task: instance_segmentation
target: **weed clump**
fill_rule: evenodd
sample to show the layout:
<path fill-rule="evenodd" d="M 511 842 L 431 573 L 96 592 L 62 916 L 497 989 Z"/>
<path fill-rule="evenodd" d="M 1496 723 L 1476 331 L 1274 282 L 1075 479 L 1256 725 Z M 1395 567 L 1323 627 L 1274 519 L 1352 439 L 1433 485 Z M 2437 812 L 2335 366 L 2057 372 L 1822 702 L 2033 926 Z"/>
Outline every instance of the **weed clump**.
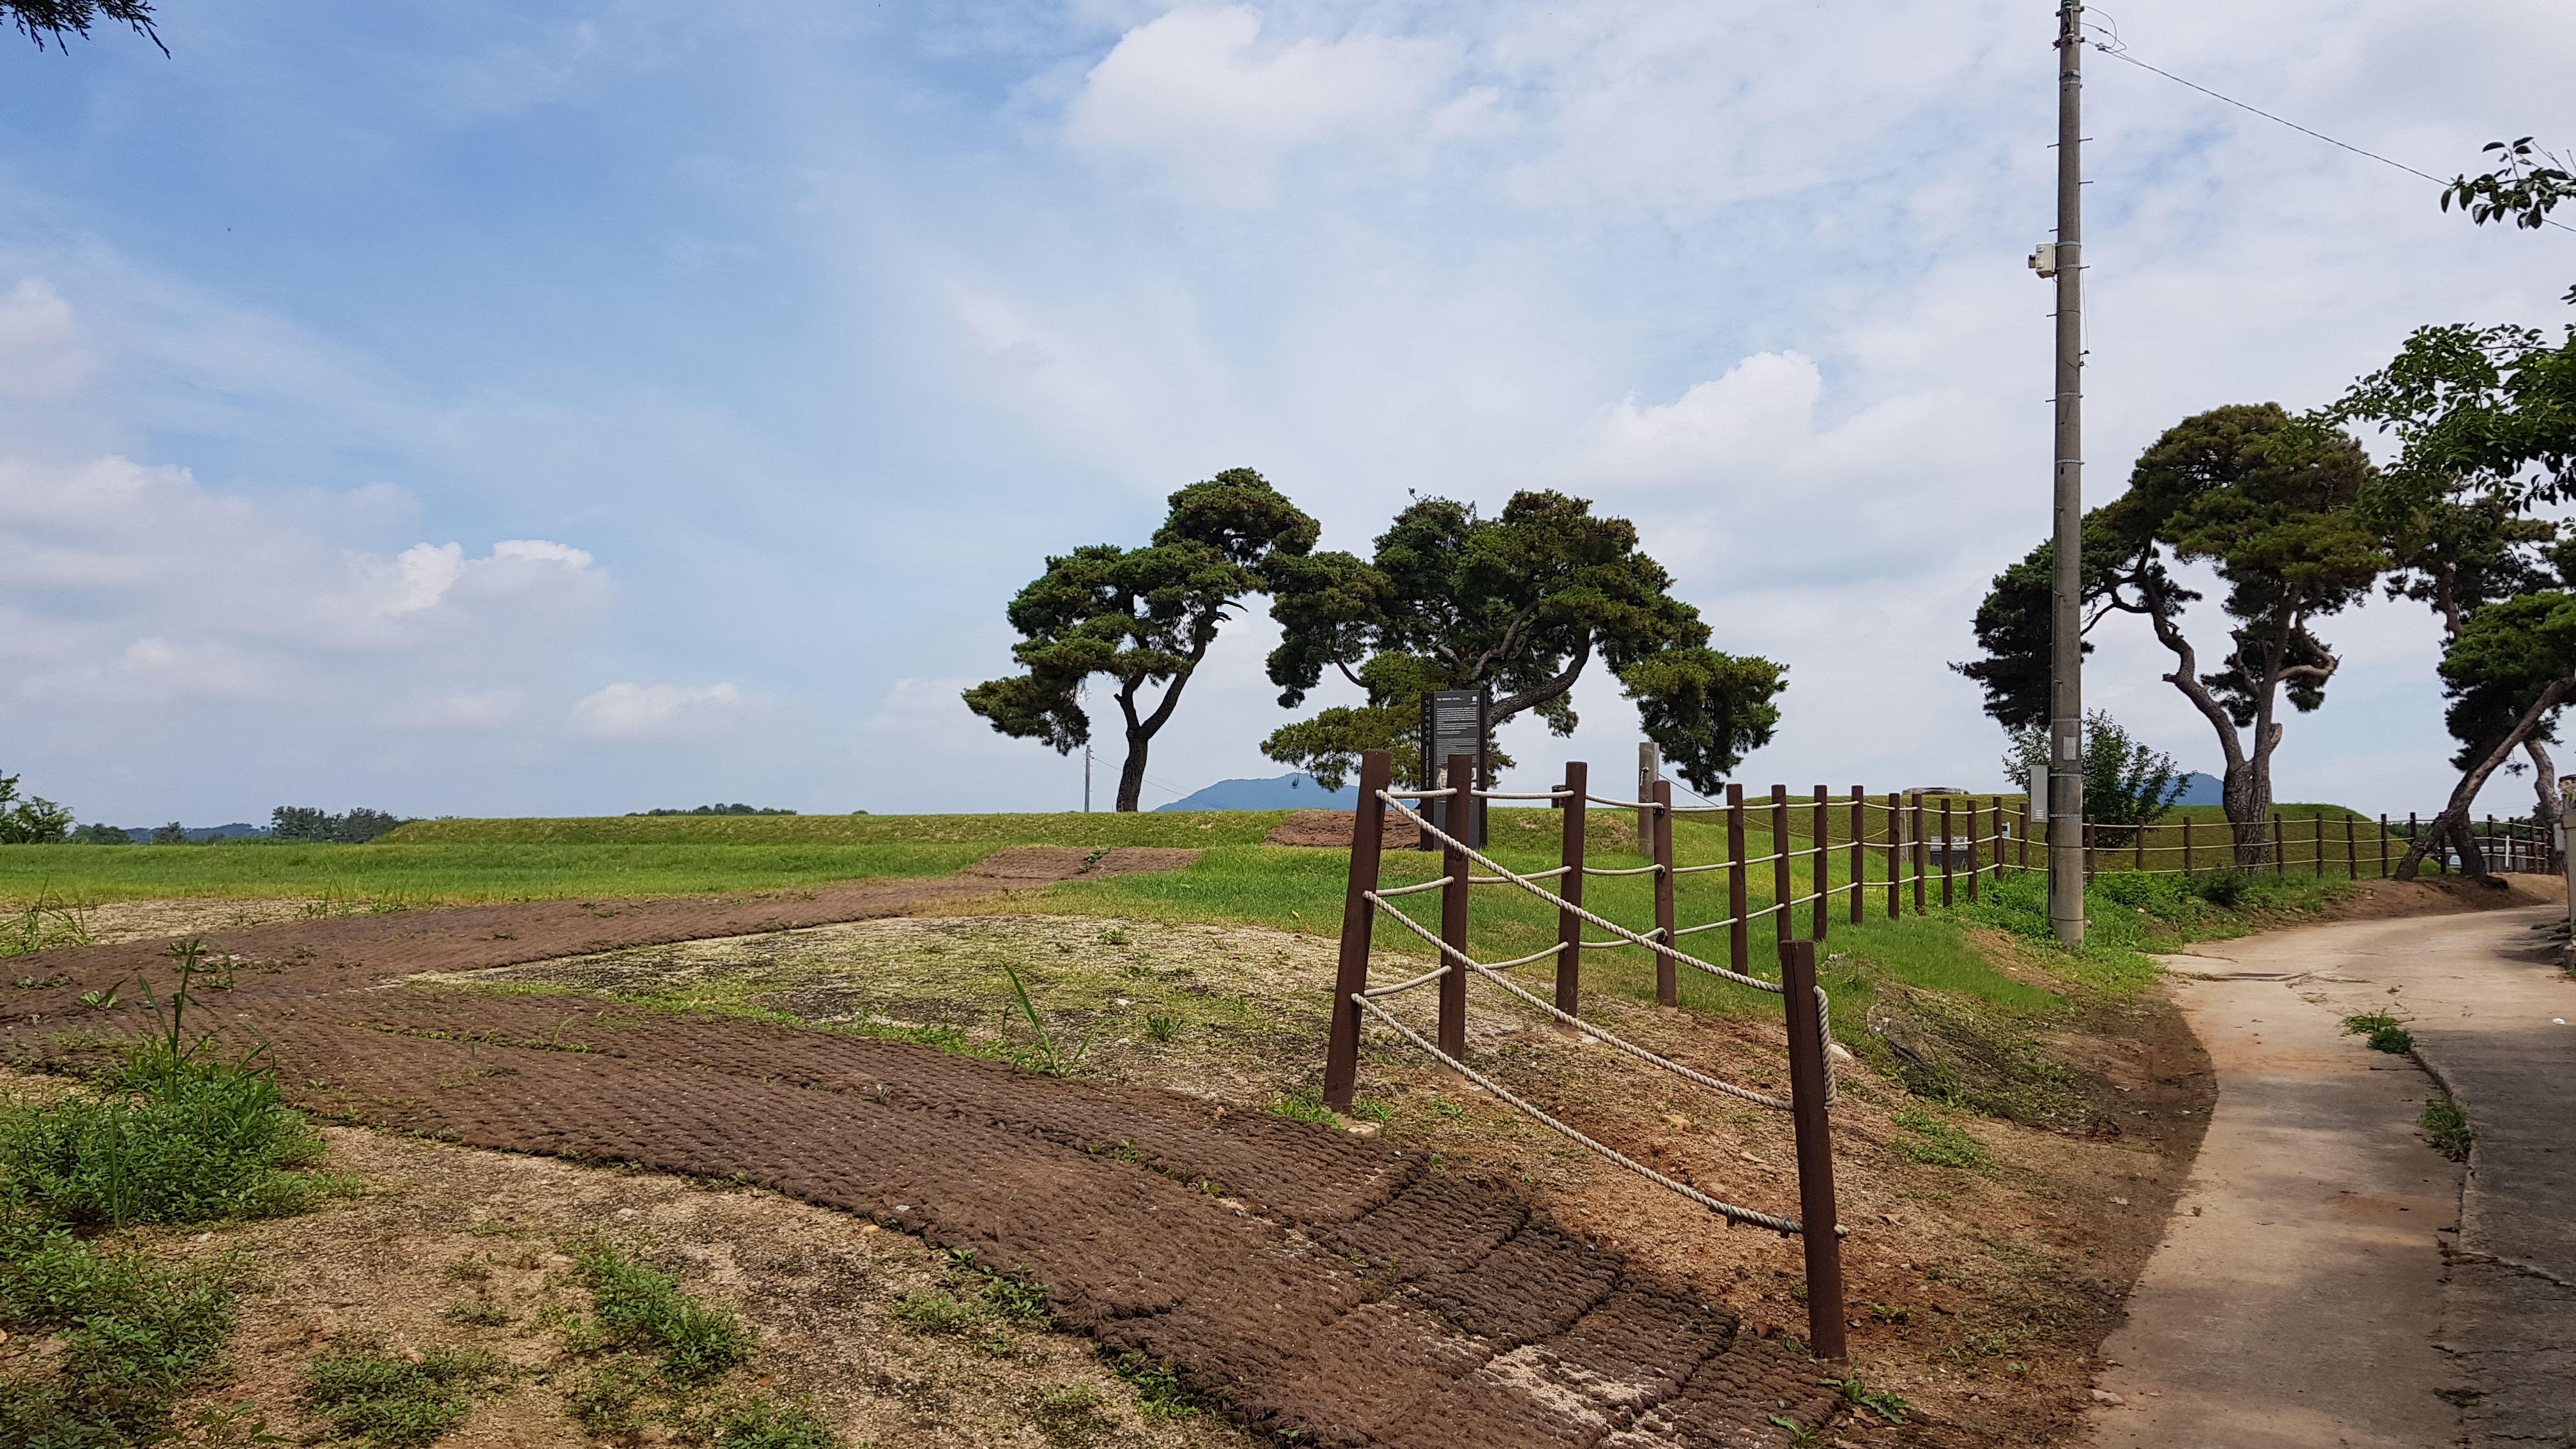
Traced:
<path fill-rule="evenodd" d="M 1294 1089 L 1281 1097 L 1270 1109 L 1273 1115 L 1316 1124 L 1331 1125 L 1335 1120 L 1333 1112 L 1324 1102 L 1320 1088 L 1311 1085 Z"/>
<path fill-rule="evenodd" d="M 1975 1169 L 1990 1166 L 1992 1159 L 1981 1142 L 1955 1124 L 1919 1111 L 1897 1112 L 1891 1120 L 1916 1135 L 1919 1140 L 1898 1142 L 1893 1145 L 1899 1153 L 1913 1161 L 1956 1168 Z"/>
<path fill-rule="evenodd" d="M 1148 1424 L 1195 1418 L 1205 1411 L 1198 1397 L 1188 1390 L 1172 1367 L 1165 1362 L 1128 1351 L 1119 1355 L 1111 1362 L 1112 1371 L 1129 1384 L 1135 1393 L 1138 1411 Z"/>
<path fill-rule="evenodd" d="M 2383 1013 L 2346 1017 L 2343 1024 L 2345 1033 L 2365 1036 L 2370 1047 L 2379 1051 L 2402 1054 L 2411 1051 L 2412 1037 L 2396 1017 Z"/>
<path fill-rule="evenodd" d="M 576 1266 L 594 1294 L 597 1342 L 605 1346 L 659 1350 L 661 1373 L 674 1380 L 692 1383 L 707 1382 L 749 1358 L 750 1336 L 735 1313 L 707 1305 L 681 1291 L 672 1277 L 602 1246 L 580 1253 Z"/>
<path fill-rule="evenodd" d="M 2453 1161 L 2465 1161 L 2476 1135 L 2467 1122 L 2464 1111 L 2455 1099 L 2443 1095 L 2428 1102 L 2419 1120 L 2419 1124 L 2431 1145 Z"/>
<path fill-rule="evenodd" d="M 175 1271 L 157 1267 L 139 1256 L 101 1252 L 33 1209 L 14 1183 L 8 1198 L 0 1203 L 0 1327 L 14 1334 L 59 1334 L 65 1346 L 51 1379 L 0 1378 L 0 1442 L 35 1449 L 86 1449 L 156 1442 L 167 1433 L 170 1410 L 209 1366 L 234 1325 L 231 1278 L 223 1267 Z"/>
<path fill-rule="evenodd" d="M 384 1446 L 428 1445 L 464 1420 L 474 1395 L 493 1392 L 507 1379 L 507 1368 L 498 1357 L 481 1350 L 431 1349 L 416 1359 L 389 1355 L 378 1342 L 345 1339 L 334 1351 L 310 1363 L 299 1375 L 299 1400 L 340 1435 Z"/>

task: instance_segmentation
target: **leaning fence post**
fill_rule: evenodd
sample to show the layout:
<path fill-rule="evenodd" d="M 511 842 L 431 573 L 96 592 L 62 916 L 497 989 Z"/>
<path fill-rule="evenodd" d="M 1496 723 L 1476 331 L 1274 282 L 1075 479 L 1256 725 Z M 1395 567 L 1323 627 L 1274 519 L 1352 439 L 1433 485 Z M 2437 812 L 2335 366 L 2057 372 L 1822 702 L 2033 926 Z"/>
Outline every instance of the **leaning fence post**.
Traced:
<path fill-rule="evenodd" d="M 1556 1009 L 1571 1015 L 1579 1015 L 1579 985 L 1582 921 L 1575 911 L 1583 904 L 1585 841 L 1587 823 L 1588 765 L 1583 762 L 1568 762 L 1566 769 L 1561 864 L 1558 893 L 1563 902 L 1559 912 L 1559 947 L 1555 987 Z"/>
<path fill-rule="evenodd" d="M 1385 803 L 1379 798 L 1390 782 L 1390 754 L 1386 751 L 1366 751 L 1362 757 L 1354 831 L 1324 1083 L 1325 1102 L 1333 1110 L 1347 1114 L 1352 1109 L 1362 1009 L 1354 999 L 1366 990 L 1375 907 L 1371 894 L 1379 883 Z"/>
<path fill-rule="evenodd" d="M 1863 787 L 1851 787 L 1849 867 L 1850 885 L 1850 923 L 1856 927 L 1863 923 L 1865 911 L 1865 866 L 1866 801 Z"/>
<path fill-rule="evenodd" d="M 1655 864 L 1654 895 L 1657 939 L 1667 947 L 1676 944 L 1676 934 L 1672 788 L 1670 780 L 1657 779 L 1653 784 L 1651 799 L 1655 818 L 1653 848 Z M 1657 1001 L 1662 1006 L 1678 1006 L 1678 967 L 1670 953 L 1656 953 Z"/>
<path fill-rule="evenodd" d="M 1775 902 L 1771 912 L 1775 929 L 1775 941 L 1793 939 L 1796 935 L 1792 904 L 1795 898 L 1788 847 L 1790 815 L 1786 786 L 1776 784 L 1771 787 L 1771 848 Z"/>
<path fill-rule="evenodd" d="M 1472 756 L 1454 753 L 1447 759 L 1447 782 L 1453 793 L 1445 800 L 1444 828 L 1450 838 L 1443 845 L 1443 871 L 1449 883 L 1442 890 L 1441 940 L 1462 955 L 1467 951 L 1471 865 L 1463 845 L 1472 811 L 1473 795 Z M 1438 1042 L 1442 1051 L 1454 1058 L 1464 1060 L 1467 970 L 1444 952 L 1441 964 L 1448 969 L 1438 982 Z"/>
<path fill-rule="evenodd" d="M 1809 1313 L 1809 1350 L 1822 1360 L 1846 1360 L 1845 1310 L 1827 1103 L 1824 1029 L 1817 1006 L 1815 943 L 1783 939 L 1778 945 L 1789 1040 L 1790 1073 Z"/>
<path fill-rule="evenodd" d="M 1747 858 L 1744 793 L 1741 783 L 1730 783 L 1726 790 L 1729 871 L 1730 927 L 1730 966 L 1740 974 L 1749 974 L 1749 942 Z"/>
<path fill-rule="evenodd" d="M 1812 851 L 1814 884 L 1813 921 L 1812 937 L 1820 942 L 1828 938 L 1830 894 L 1828 887 L 1830 873 L 1829 838 L 1829 792 L 1827 786 L 1814 786 L 1813 839 Z"/>

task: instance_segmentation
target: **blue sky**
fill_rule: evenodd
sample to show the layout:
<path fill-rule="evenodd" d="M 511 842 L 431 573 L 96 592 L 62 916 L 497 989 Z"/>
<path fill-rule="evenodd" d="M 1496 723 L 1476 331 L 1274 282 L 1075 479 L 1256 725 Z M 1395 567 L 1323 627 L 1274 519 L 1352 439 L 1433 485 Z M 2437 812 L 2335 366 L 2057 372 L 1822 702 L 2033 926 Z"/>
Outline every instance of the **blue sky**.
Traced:
<path fill-rule="evenodd" d="M 1999 786 L 1997 734 L 1953 675 L 1984 580 L 2046 528 L 2048 295 L 2021 260 L 2051 225 L 2051 9 L 2046 3 L 991 5 L 208 2 L 167 7 L 169 57 L 113 29 L 60 53 L 0 51 L 0 766 L 94 821 L 257 819 L 283 801 L 426 814 L 595 813 L 738 799 L 815 811 L 1072 808 L 1080 763 L 990 733 L 955 696 L 1008 665 L 1001 605 L 1050 552 L 1150 533 L 1168 491 L 1232 465 L 1258 467 L 1326 523 L 1326 545 L 1362 551 L 1410 488 L 1498 504 L 1516 487 L 1565 487 L 1633 519 L 1729 648 L 1791 665 L 1781 738 L 1746 765 L 1752 783 Z M 2090 57 L 2090 493 L 2107 499 L 2144 443 L 2186 413 L 2230 401 L 2323 402 L 2428 321 L 2561 322 L 2576 237 L 2475 229 L 2434 209 L 2433 187 L 2097 55 Z M 2560 4 L 2180 3 L 2096 18 L 2146 61 L 2440 175 L 2497 137 L 2576 138 L 2564 77 L 2576 16 Z M 2447 789 L 2429 618 L 2383 602 L 2327 626 L 2348 657 L 2322 713 L 2293 720 L 2276 768 L 2282 796 L 2430 810 Z M 1276 723 L 1258 618 L 1229 631 L 1154 752 L 1148 807 L 1221 777 L 1274 774 L 1256 744 Z M 2217 759 L 2144 637 L 2109 635 L 2088 693 L 2193 768 Z M 1631 759 L 1634 712 L 1592 680 L 1575 740 L 1515 727 L 1532 779 L 1566 758 Z"/>

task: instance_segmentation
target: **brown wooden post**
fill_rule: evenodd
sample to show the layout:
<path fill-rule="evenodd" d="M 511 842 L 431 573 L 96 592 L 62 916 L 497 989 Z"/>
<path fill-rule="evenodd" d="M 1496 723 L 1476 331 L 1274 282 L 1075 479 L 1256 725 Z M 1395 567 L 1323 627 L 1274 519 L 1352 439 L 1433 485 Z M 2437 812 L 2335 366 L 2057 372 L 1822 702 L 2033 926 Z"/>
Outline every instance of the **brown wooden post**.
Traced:
<path fill-rule="evenodd" d="M 2029 851 L 2031 843 L 2032 821 L 2032 805 L 2026 796 L 2020 807 L 2020 821 L 2019 842 L 2017 848 L 2017 865 L 2026 872 L 2029 867 Z"/>
<path fill-rule="evenodd" d="M 1813 903 L 1813 939 L 1821 941 L 1828 938 L 1830 894 L 1828 889 L 1830 873 L 1830 858 L 1828 849 L 1830 800 L 1828 787 L 1814 786 L 1813 837 L 1812 855 L 1815 899 Z"/>
<path fill-rule="evenodd" d="M 1941 856 L 1941 902 L 1945 909 L 1953 905 L 1954 877 L 1953 862 L 1954 825 L 1951 796 L 1943 795 L 1940 806 Z"/>
<path fill-rule="evenodd" d="M 1913 872 L 1913 904 L 1916 915 L 1922 915 L 1927 909 L 1927 879 L 1930 862 L 1928 843 L 1924 837 L 1926 811 L 1920 791 L 1910 795 L 1909 826 Z"/>
<path fill-rule="evenodd" d="M 1583 867 L 1586 848 L 1588 768 L 1585 762 L 1568 762 L 1564 787 L 1568 793 L 1561 839 L 1561 865 L 1565 868 L 1557 892 L 1565 903 L 1559 911 L 1559 944 L 1555 988 L 1556 1009 L 1571 1015 L 1579 1013 L 1580 946 L 1583 922 L 1573 908 L 1583 905 L 1584 885 Z"/>
<path fill-rule="evenodd" d="M 2146 868 L 2146 843 L 2147 826 L 2140 824 L 2134 828 L 2133 843 L 2133 872 L 2143 873 Z"/>
<path fill-rule="evenodd" d="M 1668 946 L 1676 942 L 1672 788 L 1669 780 L 1658 779 L 1653 783 L 1651 798 L 1654 808 L 1654 857 L 1657 868 L 1654 878 L 1655 938 Z M 1678 968 L 1670 954 L 1656 954 L 1657 1001 L 1664 1006 L 1678 1006 Z"/>
<path fill-rule="evenodd" d="M 2313 823 L 2312 827 L 2314 862 L 2314 875 L 2321 879 L 2325 873 L 2325 824 L 2322 812 L 2312 818 Z"/>
<path fill-rule="evenodd" d="M 1966 881 L 1967 898 L 1972 904 L 1979 900 L 1979 878 L 1982 872 L 1983 858 L 1979 836 L 1979 821 L 1980 811 L 1970 796 L 1964 803 L 1968 850 Z"/>
<path fill-rule="evenodd" d="M 1464 955 L 1467 949 L 1469 917 L 1471 863 L 1460 844 L 1443 844 L 1442 864 L 1448 883 L 1441 892 L 1442 909 L 1441 940 Z M 1441 963 L 1450 968 L 1437 984 L 1438 1016 L 1437 1040 L 1440 1050 L 1454 1058 L 1464 1060 L 1468 970 L 1444 953 Z M 1466 840 L 1472 807 L 1473 758 L 1465 753 L 1448 756 L 1446 778 L 1457 793 L 1445 799 L 1451 808 L 1443 812 L 1442 828 L 1456 841 Z"/>
<path fill-rule="evenodd" d="M 1771 789 L 1771 831 L 1774 907 L 1772 913 L 1775 929 L 1775 941 L 1796 939 L 1795 923 L 1790 902 L 1794 900 L 1794 887 L 1791 875 L 1792 865 L 1787 853 L 1790 811 L 1786 786 L 1775 784 Z"/>
<path fill-rule="evenodd" d="M 1747 858 L 1744 793 L 1741 783 L 1729 783 L 1726 794 L 1728 842 L 1730 918 L 1730 967 L 1741 974 L 1749 974 L 1749 942 Z"/>
<path fill-rule="evenodd" d="M 2183 841 L 2183 864 L 2186 874 L 2191 872 L 2195 869 L 2194 852 L 2193 821 L 2187 816 L 2182 823 Z"/>
<path fill-rule="evenodd" d="M 1825 1096 L 1827 1045 L 1817 1009 L 1815 942 L 1783 940 L 1778 945 L 1789 1040 L 1790 1073 L 1809 1317 L 1809 1349 L 1819 1360 L 1846 1361 L 1845 1306 L 1837 1224 L 1829 1118 Z"/>
<path fill-rule="evenodd" d="M 2276 811 L 2271 815 L 2272 847 L 2271 851 L 2273 871 L 2276 875 L 2286 873 L 2286 830 L 2284 817 Z"/>
<path fill-rule="evenodd" d="M 1901 917 L 1901 885 L 1903 874 L 1900 865 L 1900 852 L 1903 848 L 1904 828 L 1904 812 L 1899 793 L 1891 791 L 1887 797 L 1887 872 L 1886 901 L 1888 918 L 1893 921 Z"/>
<path fill-rule="evenodd" d="M 2379 818 L 2380 833 L 2378 854 L 2380 878 L 2387 878 L 2389 874 L 2389 822 L 2387 814 L 2383 812 Z"/>
<path fill-rule="evenodd" d="M 2005 811 L 2002 796 L 1992 797 L 1991 824 L 1990 837 L 1993 849 L 1992 860 L 1992 880 L 1999 889 L 2004 879 L 2004 850 Z"/>
<path fill-rule="evenodd" d="M 2347 815 L 2344 819 L 2347 866 L 2347 880 L 2358 880 L 2357 831 L 2354 816 Z"/>
<path fill-rule="evenodd" d="M 1385 804 L 1377 797 L 1389 786 L 1391 757 L 1388 751 L 1366 751 L 1362 757 L 1355 822 L 1324 1084 L 1325 1102 L 1333 1110 L 1347 1114 L 1352 1108 L 1362 1011 L 1353 998 L 1366 990 L 1370 950 L 1373 938 L 1375 903 L 1369 896 L 1379 885 Z"/>
<path fill-rule="evenodd" d="M 1849 914 L 1852 926 L 1861 925 L 1865 916 L 1866 802 L 1863 787 L 1851 787 L 1850 818 L 1849 876 L 1851 884 Z"/>

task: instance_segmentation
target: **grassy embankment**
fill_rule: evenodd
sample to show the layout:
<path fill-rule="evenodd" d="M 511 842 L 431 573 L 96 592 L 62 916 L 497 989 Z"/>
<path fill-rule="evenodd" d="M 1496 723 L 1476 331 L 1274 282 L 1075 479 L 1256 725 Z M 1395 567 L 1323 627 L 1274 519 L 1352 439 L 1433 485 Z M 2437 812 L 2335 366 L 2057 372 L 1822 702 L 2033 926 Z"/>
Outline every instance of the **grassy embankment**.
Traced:
<path fill-rule="evenodd" d="M 329 909 L 421 906 L 457 902 L 788 888 L 841 879 L 943 875 L 1007 844 L 1192 846 L 1206 852 L 1189 870 L 1069 884 L 1013 898 L 1012 911 L 1257 925 L 1318 936 L 1337 932 L 1346 879 L 1346 852 L 1261 845 L 1287 811 L 1159 814 L 601 818 L 415 822 L 370 845 L 61 846 L 0 848 L 0 898 L 18 903 L 230 896 L 313 898 Z M 2334 885 L 2295 874 L 2257 878 L 2106 875 L 2095 883 L 2093 944 L 2071 956 L 2050 946 L 2035 877 L 2008 869 L 1999 883 L 1989 871 L 1973 904 L 1956 880 L 1953 910 L 1940 910 L 1937 875 L 1926 914 L 1888 917 L 1883 885 L 1867 890 L 1863 923 L 1850 924 L 1848 897 L 1835 898 L 1826 952 L 1844 957 L 1835 969 L 1838 1025 L 1856 1031 L 1880 976 L 2016 1008 L 2047 1009 L 2060 998 L 2007 973 L 1970 934 L 1979 927 L 2021 938 L 2047 957 L 2046 972 L 2094 990 L 2128 990 L 2153 977 L 2143 953 L 2312 909 Z M 1512 887 L 1481 887 L 1474 907 L 1471 946 L 1485 960 L 1522 955 L 1555 939 L 1555 908 Z M 1496 810 L 1491 854 L 1516 870 L 1556 865 L 1558 816 L 1547 810 Z M 1643 951 L 1587 952 L 1587 982 L 1639 1000 L 1652 999 L 1653 965 Z M 1653 920 L 1648 877 L 1591 879 L 1586 900 L 1600 914 L 1639 929 Z M 1677 918 L 1684 927 L 1729 916 L 1728 871 L 1689 873 L 1676 882 Z M 1775 1010 L 1777 1000 L 1685 971 L 1684 1004 L 1736 1014 Z M 1688 867 L 1726 859 L 1723 822 L 1686 814 L 1675 823 L 1676 861 Z M 1631 812 L 1593 811 L 1590 828 L 1597 865 L 1637 864 Z M 1436 853 L 1389 852 L 1384 880 L 1398 886 L 1437 876 Z M 1752 923 L 1747 961 L 1765 975 L 1776 955 L 1773 917 Z M 1379 949 L 1428 957 L 1429 946 L 1385 919 L 1376 933 Z M 1748 910 L 1761 913 L 1773 900 L 1770 866 L 1748 870 Z M 1722 928 L 1686 938 L 1696 955 L 1724 962 L 1729 934 Z M 1773 853 L 1769 811 L 1750 817 L 1748 855 Z M 1812 808 L 1794 809 L 1785 841 L 1793 851 L 1810 843 Z M 1848 883 L 1849 849 L 1830 853 L 1828 884 Z M 1792 894 L 1812 892 L 1812 858 L 1792 868 Z M 1828 818 L 1828 843 L 1848 843 L 1846 806 Z M 1407 901 L 1416 920 L 1437 921 L 1435 896 Z M 2287 805 L 2284 815 L 2350 814 L 2335 807 Z M 1872 852 L 1864 877 L 1883 882 L 1886 865 Z M 1798 907 L 1799 935 L 1812 932 L 1813 906 Z"/>

